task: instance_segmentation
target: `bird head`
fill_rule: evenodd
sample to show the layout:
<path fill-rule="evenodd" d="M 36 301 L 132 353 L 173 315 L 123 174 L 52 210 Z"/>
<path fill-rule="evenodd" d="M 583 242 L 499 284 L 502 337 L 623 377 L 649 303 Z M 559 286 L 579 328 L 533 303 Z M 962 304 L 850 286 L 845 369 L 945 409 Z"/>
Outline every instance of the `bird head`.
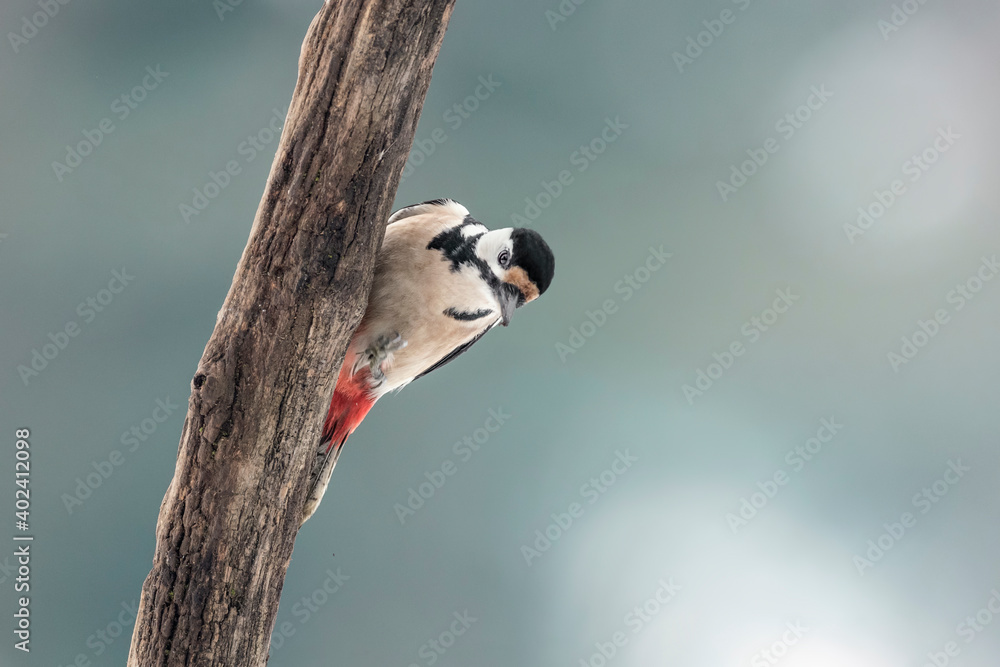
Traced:
<path fill-rule="evenodd" d="M 548 245 L 537 231 L 525 228 L 506 228 L 488 232 L 481 237 L 476 247 L 476 254 L 490 269 L 499 281 L 500 287 L 498 297 L 500 304 L 502 325 L 508 325 L 515 309 L 535 299 L 547 290 L 554 276 L 554 256 Z"/>

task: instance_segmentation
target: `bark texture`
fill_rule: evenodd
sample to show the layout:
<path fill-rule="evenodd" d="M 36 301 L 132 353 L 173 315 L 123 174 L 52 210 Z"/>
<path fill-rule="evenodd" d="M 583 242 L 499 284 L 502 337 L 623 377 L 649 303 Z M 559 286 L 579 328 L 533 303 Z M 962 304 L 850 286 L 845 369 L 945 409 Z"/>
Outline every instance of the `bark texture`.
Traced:
<path fill-rule="evenodd" d="M 153 568 L 144 583 L 128 663 L 130 667 L 223 665 L 229 667 L 264 666 L 284 579 L 299 526 L 314 451 L 346 347 L 366 305 L 374 263 L 454 0 L 335 0 L 324 5 L 312 23 L 302 46 L 297 83 L 272 169 L 249 238 L 215 328 L 195 374 L 174 475 L 159 512 Z"/>

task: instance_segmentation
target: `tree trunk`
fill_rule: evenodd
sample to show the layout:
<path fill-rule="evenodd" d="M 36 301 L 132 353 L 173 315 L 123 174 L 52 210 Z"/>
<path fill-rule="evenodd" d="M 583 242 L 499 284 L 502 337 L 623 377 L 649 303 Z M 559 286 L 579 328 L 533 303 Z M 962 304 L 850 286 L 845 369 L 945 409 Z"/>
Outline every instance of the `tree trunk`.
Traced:
<path fill-rule="evenodd" d="M 335 0 L 324 5 L 312 23 L 302 47 L 297 84 L 274 162 L 249 238 L 215 328 L 195 374 L 174 475 L 159 511 L 153 567 L 144 583 L 128 663 L 130 667 L 223 665 L 229 667 L 264 666 L 284 579 L 299 526 L 315 449 L 348 342 L 364 311 L 378 250 L 454 0 Z"/>

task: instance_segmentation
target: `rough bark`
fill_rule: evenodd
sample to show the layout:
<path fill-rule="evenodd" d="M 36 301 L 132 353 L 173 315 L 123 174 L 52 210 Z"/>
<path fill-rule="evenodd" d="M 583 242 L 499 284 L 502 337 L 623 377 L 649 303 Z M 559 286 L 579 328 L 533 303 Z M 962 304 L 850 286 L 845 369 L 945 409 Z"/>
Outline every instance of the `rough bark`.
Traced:
<path fill-rule="evenodd" d="M 264 666 L 279 599 L 299 524 L 316 443 L 349 339 L 364 311 L 376 256 L 454 0 L 335 0 L 324 5 L 312 23 L 301 49 L 298 80 L 275 159 L 249 238 L 215 328 L 195 374 L 173 478 L 159 512 L 153 568 L 144 583 L 128 664 L 132 667 L 197 665 Z"/>

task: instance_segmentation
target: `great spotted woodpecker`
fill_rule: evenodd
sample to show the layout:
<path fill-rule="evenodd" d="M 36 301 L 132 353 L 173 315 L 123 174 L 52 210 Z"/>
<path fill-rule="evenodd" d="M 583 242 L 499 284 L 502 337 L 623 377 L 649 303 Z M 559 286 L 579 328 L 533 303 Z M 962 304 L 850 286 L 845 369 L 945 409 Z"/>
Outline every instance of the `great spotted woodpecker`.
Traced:
<path fill-rule="evenodd" d="M 526 228 L 508 228 L 491 231 L 471 216 L 463 205 L 443 198 L 403 208 L 390 217 L 376 263 L 374 279 L 366 311 L 353 336 L 341 368 L 316 455 L 303 522 L 315 512 L 323 496 L 344 443 L 379 398 L 452 361 L 498 324 L 508 326 L 515 309 L 539 297 L 548 287 L 554 275 L 554 255 L 539 233 Z"/>

